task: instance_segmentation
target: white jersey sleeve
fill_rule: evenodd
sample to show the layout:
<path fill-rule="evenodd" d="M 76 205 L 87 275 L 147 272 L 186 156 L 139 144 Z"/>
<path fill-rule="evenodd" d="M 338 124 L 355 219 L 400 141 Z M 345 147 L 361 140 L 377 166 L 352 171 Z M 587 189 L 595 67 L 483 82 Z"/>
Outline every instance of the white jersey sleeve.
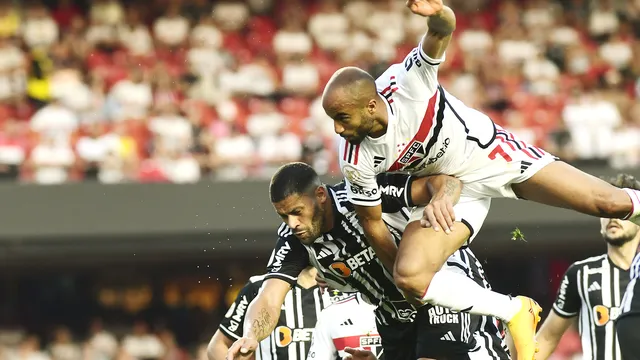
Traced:
<path fill-rule="evenodd" d="M 373 164 L 373 157 L 368 152 L 366 148 L 360 144 L 352 144 L 341 138 L 339 149 L 339 162 L 341 171 L 344 177 L 349 201 L 355 205 L 366 206 L 376 206 L 381 204 L 381 196 L 376 177 L 376 171 Z"/>
<path fill-rule="evenodd" d="M 422 49 L 422 42 L 418 46 L 411 50 L 404 60 L 402 66 L 395 66 L 391 68 L 393 73 L 388 75 L 396 77 L 391 79 L 392 88 L 395 81 L 396 89 L 388 89 L 393 92 L 402 91 L 404 97 L 418 101 L 423 101 L 430 98 L 437 91 L 438 85 L 438 67 L 445 59 L 444 55 L 439 59 L 434 59 L 428 56 Z M 386 88 L 381 91 L 385 93 Z M 385 77 L 384 73 L 381 77 Z"/>
<path fill-rule="evenodd" d="M 333 342 L 333 339 L 331 333 L 331 320 L 325 316 L 320 316 L 315 326 L 313 334 L 312 341 L 307 358 L 311 360 L 334 360 L 338 357 L 338 352 Z"/>

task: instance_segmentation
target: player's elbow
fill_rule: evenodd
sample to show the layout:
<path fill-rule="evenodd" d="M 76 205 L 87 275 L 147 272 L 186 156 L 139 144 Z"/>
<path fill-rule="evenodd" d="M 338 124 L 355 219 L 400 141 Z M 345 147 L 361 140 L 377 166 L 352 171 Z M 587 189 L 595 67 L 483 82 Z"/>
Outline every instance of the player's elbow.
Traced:
<path fill-rule="evenodd" d="M 229 339 L 223 334 L 218 330 L 214 335 L 211 340 L 207 346 L 206 352 L 208 360 L 225 360 L 227 352 L 231 344 L 231 340 Z"/>

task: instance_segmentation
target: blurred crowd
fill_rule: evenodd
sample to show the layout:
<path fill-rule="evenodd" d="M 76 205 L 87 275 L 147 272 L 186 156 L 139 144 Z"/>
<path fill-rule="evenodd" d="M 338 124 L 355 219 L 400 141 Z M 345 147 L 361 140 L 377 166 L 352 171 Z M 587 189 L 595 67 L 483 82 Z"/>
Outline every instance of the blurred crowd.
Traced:
<path fill-rule="evenodd" d="M 400 61 L 426 31 L 426 20 L 407 11 L 402 0 L 345 1 L 335 0 L 253 0 L 239 1 L 179 0 L 128 1 L 124 0 L 48 1 L 0 1 L 0 178 L 45 184 L 87 180 L 114 183 L 137 181 L 186 183 L 206 179 L 229 181 L 268 177 L 280 164 L 298 159 L 313 164 L 320 173 L 337 172 L 333 125 L 324 113 L 318 99 L 325 82 L 338 67 L 349 65 L 361 66 L 378 76 L 389 64 Z M 458 27 L 440 70 L 441 83 L 455 96 L 490 115 L 498 123 L 525 139 L 569 161 L 593 161 L 621 168 L 640 165 L 640 0 L 531 0 L 527 1 L 451 0 L 446 2 L 457 12 Z"/>

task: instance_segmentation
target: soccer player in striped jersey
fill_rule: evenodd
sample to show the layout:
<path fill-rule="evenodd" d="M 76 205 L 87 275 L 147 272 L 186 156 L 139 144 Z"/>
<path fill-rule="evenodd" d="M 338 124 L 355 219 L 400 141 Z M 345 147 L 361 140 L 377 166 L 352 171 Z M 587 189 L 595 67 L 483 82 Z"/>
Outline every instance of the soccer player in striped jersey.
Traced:
<path fill-rule="evenodd" d="M 438 82 L 438 67 L 445 59 L 445 52 L 456 26 L 455 13 L 440 0 L 407 0 L 406 4 L 414 14 L 428 18 L 424 23 L 428 29 L 420 44 L 409 52 L 402 63 L 392 64 L 377 80 L 361 68 L 349 67 L 338 70 L 330 79 L 323 92 L 322 105 L 328 116 L 332 118 L 335 132 L 342 137 L 338 152 L 341 170 L 346 179 L 349 200 L 355 205 L 359 220 L 377 255 L 393 274 L 396 283 L 412 301 L 435 304 L 457 310 L 467 309 L 471 313 L 498 317 L 506 322 L 520 356 L 526 360 L 532 360 L 536 348 L 534 339 L 541 309 L 532 299 L 523 297 L 511 298 L 478 287 L 465 277 L 439 271 L 448 257 L 476 235 L 483 221 L 472 217 L 465 222 L 447 211 L 437 215 L 445 220 L 443 229 L 424 218 L 420 209 L 414 210 L 401 242 L 398 247 L 383 221 L 379 194 L 371 191 L 377 188 L 376 175 L 385 172 L 403 171 L 418 176 L 444 174 L 458 177 L 464 184 L 463 193 L 457 207 L 478 206 L 479 219 L 484 219 L 492 198 L 525 199 L 548 205 L 572 209 L 592 216 L 631 220 L 640 225 L 640 192 L 633 189 L 618 189 L 573 167 L 541 149 L 526 143 L 496 124 L 486 115 L 467 106 L 448 92 Z"/>
<path fill-rule="evenodd" d="M 621 353 L 614 325 L 622 309 L 622 299 L 630 279 L 629 269 L 640 242 L 640 227 L 629 221 L 602 218 L 601 223 L 601 233 L 607 245 L 607 253 L 602 255 L 575 262 L 569 267 L 564 276 L 551 312 L 536 335 L 539 346 L 539 352 L 536 356 L 537 360 L 547 359 L 553 352 L 565 331 L 577 320 L 582 344 L 583 360 L 628 360 Z M 632 176 L 621 174 L 609 182 L 618 187 L 640 189 L 640 183 Z"/>
<path fill-rule="evenodd" d="M 321 311 L 333 303 L 331 294 L 340 295 L 340 293 L 322 292 L 316 283 L 316 270 L 311 266 L 302 271 L 295 284 L 286 294 L 277 321 L 277 326 L 265 339 L 261 341 L 255 353 L 256 360 L 306 360 L 311 344 L 312 334 Z M 239 293 L 225 315 L 209 344 L 207 351 L 209 360 L 224 360 L 231 345 L 242 336 L 245 319 L 248 306 L 256 297 L 264 283 L 265 275 L 252 277 Z"/>
<path fill-rule="evenodd" d="M 428 305 L 416 308 L 407 301 L 394 283 L 391 273 L 386 269 L 369 244 L 358 221 L 352 204 L 348 201 L 344 182 L 334 186 L 322 184 L 318 175 L 310 166 L 302 163 L 291 163 L 280 168 L 273 177 L 270 186 L 270 195 L 276 211 L 284 221 L 279 230 L 275 251 L 269 262 L 264 288 L 248 309 L 248 323 L 242 338 L 230 348 L 228 359 L 244 358 L 256 349 L 257 343 L 268 334 L 274 325 L 274 314 L 289 286 L 294 283 L 301 270 L 310 265 L 314 266 L 328 285 L 346 292 L 360 292 L 363 299 L 376 307 L 376 326 L 381 338 L 386 360 L 414 360 L 418 358 L 482 359 L 509 359 L 500 324 L 493 318 L 452 311 L 441 307 Z M 454 204 L 460 191 L 460 181 L 447 176 L 416 178 L 403 174 L 382 174 L 378 180 L 381 185 L 376 191 L 382 192 L 386 223 L 399 241 L 413 204 L 427 204 L 431 198 L 431 188 L 435 197 L 448 197 Z M 484 288 L 490 288 L 480 264 L 468 248 L 462 248 L 449 258 L 444 268 L 448 271 L 466 276 Z"/>
<path fill-rule="evenodd" d="M 637 253 L 633 261 L 630 270 L 630 282 L 623 298 L 622 311 L 620 316 L 616 322 L 616 330 L 622 357 L 625 360 L 640 360 L 640 285 L 637 284 L 640 280 L 640 253 Z"/>
<path fill-rule="evenodd" d="M 345 299 L 336 302 L 321 312 L 314 330 L 312 344 L 308 356 L 310 360 L 333 360 L 343 358 L 348 354 L 343 351 L 347 347 L 368 349 L 373 352 L 377 358 L 382 360 L 383 352 L 381 338 L 377 331 L 374 311 L 376 307 L 366 302 L 359 293 L 355 293 Z"/>

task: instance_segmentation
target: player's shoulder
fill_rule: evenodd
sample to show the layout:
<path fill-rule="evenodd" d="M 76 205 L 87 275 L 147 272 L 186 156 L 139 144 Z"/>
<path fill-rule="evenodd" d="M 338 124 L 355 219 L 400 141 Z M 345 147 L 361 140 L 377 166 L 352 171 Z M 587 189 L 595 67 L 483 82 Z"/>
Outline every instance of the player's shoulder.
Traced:
<path fill-rule="evenodd" d="M 346 187 L 346 183 L 343 181 L 335 185 L 327 186 L 328 189 L 335 208 L 343 215 L 348 213 L 354 211 L 353 204 L 349 201 L 348 196 L 348 192 Z"/>
<path fill-rule="evenodd" d="M 603 255 L 593 256 L 585 259 L 579 260 L 571 264 L 570 269 L 575 269 L 576 271 L 583 268 L 592 267 L 597 267 L 601 266 L 603 262 L 607 259 L 607 255 L 605 254 L 601 254 Z"/>

